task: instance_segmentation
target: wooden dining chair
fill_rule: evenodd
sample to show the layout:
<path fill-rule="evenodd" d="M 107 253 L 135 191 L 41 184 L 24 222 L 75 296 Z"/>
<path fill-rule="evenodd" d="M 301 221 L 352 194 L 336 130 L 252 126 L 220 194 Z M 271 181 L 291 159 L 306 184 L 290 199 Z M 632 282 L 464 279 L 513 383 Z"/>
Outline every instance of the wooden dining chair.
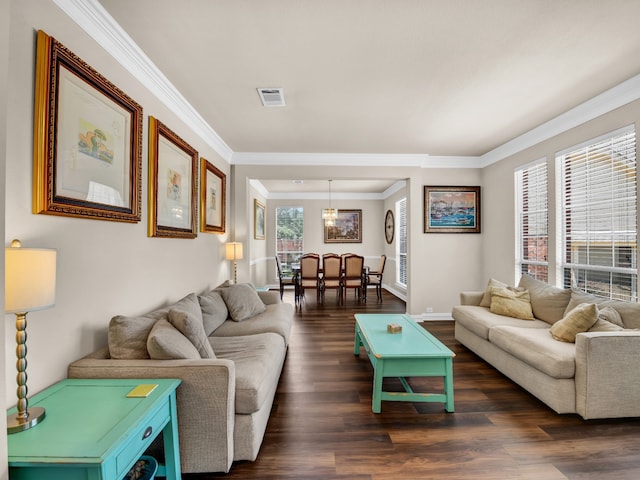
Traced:
<path fill-rule="evenodd" d="M 375 286 L 376 290 L 377 300 L 382 302 L 382 282 L 383 274 L 386 262 L 386 255 L 382 254 L 376 271 L 369 270 L 367 274 L 367 279 L 366 284 L 367 287 L 371 285 Z"/>
<path fill-rule="evenodd" d="M 336 289 L 336 298 L 338 303 L 342 305 L 342 277 L 341 272 L 342 260 L 340 256 L 336 254 L 326 254 L 322 256 L 322 269 L 323 271 L 321 285 L 321 295 L 322 303 L 324 303 L 325 293 L 326 289 Z"/>
<path fill-rule="evenodd" d="M 317 302 L 320 302 L 321 287 L 319 271 L 320 267 L 320 257 L 316 254 L 304 254 L 300 259 L 299 290 L 300 299 L 303 300 L 305 297 L 305 289 L 315 289 L 316 291 Z"/>
<path fill-rule="evenodd" d="M 283 299 L 283 295 L 285 286 L 292 285 L 296 290 L 296 280 L 295 276 L 292 272 L 288 273 L 283 272 L 281 262 L 278 256 L 275 256 L 277 267 L 279 280 L 280 296 L 281 300 Z"/>
<path fill-rule="evenodd" d="M 343 256 L 344 266 L 343 284 L 344 296 L 346 299 L 347 289 L 351 288 L 354 289 L 358 299 L 366 302 L 366 296 L 365 279 L 363 271 L 364 265 L 364 257 L 359 255 L 351 255 Z"/>

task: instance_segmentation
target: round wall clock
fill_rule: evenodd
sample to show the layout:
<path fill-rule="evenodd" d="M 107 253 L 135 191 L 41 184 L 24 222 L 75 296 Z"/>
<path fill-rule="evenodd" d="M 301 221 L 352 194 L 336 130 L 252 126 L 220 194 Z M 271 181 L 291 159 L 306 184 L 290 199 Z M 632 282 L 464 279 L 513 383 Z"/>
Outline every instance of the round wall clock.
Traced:
<path fill-rule="evenodd" d="M 394 215 L 392 210 L 387 210 L 385 218 L 385 235 L 386 241 L 389 245 L 393 242 L 395 229 L 394 220 Z"/>

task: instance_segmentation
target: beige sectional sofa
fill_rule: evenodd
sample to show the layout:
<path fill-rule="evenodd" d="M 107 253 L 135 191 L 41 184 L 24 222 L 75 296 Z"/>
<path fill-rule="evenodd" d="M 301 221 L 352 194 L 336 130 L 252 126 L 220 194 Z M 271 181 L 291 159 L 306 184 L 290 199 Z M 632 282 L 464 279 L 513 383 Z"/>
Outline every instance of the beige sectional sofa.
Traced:
<path fill-rule="evenodd" d="M 531 320 L 495 313 L 498 302 L 491 295 L 506 287 L 492 279 L 485 291 L 460 293 L 461 305 L 454 307 L 452 313 L 455 323 L 455 338 L 501 372 L 559 413 L 577 413 L 586 419 L 640 416 L 640 321 L 640 304 L 605 299 L 574 290 L 557 288 L 524 275 L 520 280 L 518 288 L 510 287 L 514 294 L 528 297 L 533 315 Z M 594 309 L 598 317 L 595 324 L 591 317 L 587 325 L 576 326 L 575 317 L 585 310 L 585 304 L 596 304 L 597 309 L 589 306 L 589 316 Z M 553 335 L 568 329 L 573 329 L 571 337 L 559 342 Z M 575 343 L 570 341 L 575 333 Z"/>
<path fill-rule="evenodd" d="M 282 302 L 277 292 L 257 291 L 250 283 L 221 287 L 200 295 L 192 293 L 175 303 L 138 317 L 115 316 L 110 321 L 107 346 L 71 364 L 68 370 L 68 378 L 177 378 L 183 380 L 177 391 L 178 424 L 182 473 L 228 472 L 234 460 L 256 460 L 266 428 L 285 358 L 293 320 L 293 306 Z"/>

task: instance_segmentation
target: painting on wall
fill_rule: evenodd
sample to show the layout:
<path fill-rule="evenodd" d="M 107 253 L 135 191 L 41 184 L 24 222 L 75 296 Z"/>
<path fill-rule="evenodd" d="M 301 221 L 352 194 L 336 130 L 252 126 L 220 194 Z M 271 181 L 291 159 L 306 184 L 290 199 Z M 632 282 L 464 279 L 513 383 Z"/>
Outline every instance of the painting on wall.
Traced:
<path fill-rule="evenodd" d="M 479 186 L 424 186 L 424 233 L 481 233 L 481 199 Z"/>
<path fill-rule="evenodd" d="M 153 237 L 192 238 L 197 237 L 196 220 L 196 191 L 197 163 L 198 153 L 182 139 L 154 117 L 149 117 L 149 201 L 148 236 Z"/>
<path fill-rule="evenodd" d="M 337 217 L 334 225 L 324 225 L 324 243 L 362 243 L 362 209 L 339 209 L 337 212 Z"/>
<path fill-rule="evenodd" d="M 265 205 L 256 199 L 254 199 L 254 239 L 261 240 L 265 240 Z"/>
<path fill-rule="evenodd" d="M 204 158 L 201 158 L 200 189 L 200 231 L 208 233 L 225 233 L 226 201 L 226 175 L 212 164 Z"/>
<path fill-rule="evenodd" d="M 143 113 L 142 107 L 54 38 L 38 30 L 35 89 L 33 200 L 33 213 L 69 216 L 125 222 L 139 222 L 141 218 L 141 168 Z"/>

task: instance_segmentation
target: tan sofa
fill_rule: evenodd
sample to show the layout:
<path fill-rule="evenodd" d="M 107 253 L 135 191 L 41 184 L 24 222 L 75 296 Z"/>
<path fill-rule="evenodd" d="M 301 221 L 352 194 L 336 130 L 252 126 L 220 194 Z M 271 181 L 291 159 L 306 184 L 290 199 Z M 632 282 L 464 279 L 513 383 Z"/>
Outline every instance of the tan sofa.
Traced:
<path fill-rule="evenodd" d="M 190 294 L 173 304 L 138 317 L 116 316 L 109 324 L 109 345 L 71 364 L 68 370 L 68 378 L 177 378 L 183 380 L 177 391 L 178 424 L 182 473 L 229 472 L 233 461 L 256 459 L 263 439 L 286 354 L 293 318 L 293 306 L 280 301 L 279 293 L 257 291 L 249 284 L 216 289 L 201 295 Z"/>
<path fill-rule="evenodd" d="M 484 292 L 462 292 L 460 296 L 461 304 L 453 308 L 452 315 L 455 321 L 455 338 L 501 372 L 559 413 L 577 413 L 586 419 L 640 416 L 640 315 L 640 304 L 609 300 L 577 291 L 556 288 L 525 275 L 520 279 L 519 288 L 528 292 L 534 318 L 526 320 L 493 313 L 487 303 L 490 287 Z M 602 312 L 605 306 L 615 309 L 622 321 L 622 327 L 605 326 L 601 332 L 598 327 L 576 335 L 574 343 L 556 340 L 551 333 L 553 325 L 567 317 L 574 308 L 582 303 L 595 303 Z"/>

